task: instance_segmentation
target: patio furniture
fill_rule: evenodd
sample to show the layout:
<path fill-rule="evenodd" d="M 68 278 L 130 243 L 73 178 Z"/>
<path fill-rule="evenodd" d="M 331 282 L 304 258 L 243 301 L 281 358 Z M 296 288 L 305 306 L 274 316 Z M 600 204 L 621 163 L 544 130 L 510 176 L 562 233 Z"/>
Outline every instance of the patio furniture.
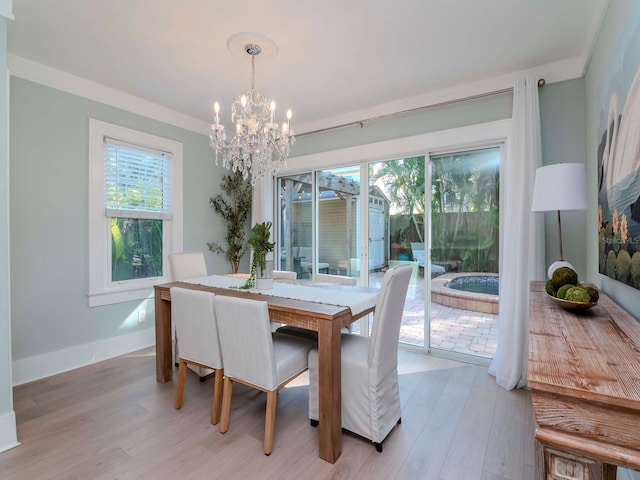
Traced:
<path fill-rule="evenodd" d="M 263 452 L 269 456 L 273 448 L 277 397 L 279 390 L 307 369 L 308 361 L 308 352 L 314 344 L 306 339 L 271 332 L 268 306 L 267 302 L 223 296 L 217 296 L 216 311 L 222 352 L 225 364 L 224 391 L 220 432 L 225 434 L 229 426 L 233 383 L 238 382 L 267 393 Z"/>
<path fill-rule="evenodd" d="M 172 320 L 180 337 L 181 345 L 179 359 L 178 381 L 176 386 L 175 409 L 181 409 L 188 364 L 204 369 L 211 369 L 215 373 L 211 420 L 211 424 L 217 424 L 220 417 L 222 394 L 223 362 L 220 347 L 215 311 L 215 294 L 208 292 L 173 287 L 171 291 L 172 301 Z"/>
<path fill-rule="evenodd" d="M 372 336 L 368 338 L 362 336 L 343 334 L 341 350 L 342 392 L 342 427 L 374 442 L 377 452 L 382 452 L 382 442 L 396 424 L 401 423 L 401 409 L 399 392 L 397 366 L 399 333 L 405 301 L 412 270 L 411 265 L 403 264 L 389 269 L 385 274 L 374 314 Z M 309 353 L 309 417 L 313 426 L 317 425 L 320 418 L 318 407 L 319 399 L 319 371 L 318 350 L 314 348 Z"/>
<path fill-rule="evenodd" d="M 425 262 L 425 252 L 424 243 L 411 242 L 412 253 L 414 261 L 417 261 L 419 268 L 422 268 L 424 272 Z M 432 278 L 442 274 L 446 273 L 446 269 L 443 266 L 432 263 L 430 269 Z"/>
<path fill-rule="evenodd" d="M 304 278 L 306 274 L 307 275 L 311 275 L 313 271 L 312 256 L 312 247 L 300 246 L 298 247 L 294 247 L 294 251 L 295 253 L 297 248 L 297 254 L 294 256 L 300 259 L 300 263 L 301 273 L 300 278 Z M 328 273 L 329 269 L 329 263 L 323 262 L 318 262 L 317 269 L 318 267 L 318 273 Z"/>

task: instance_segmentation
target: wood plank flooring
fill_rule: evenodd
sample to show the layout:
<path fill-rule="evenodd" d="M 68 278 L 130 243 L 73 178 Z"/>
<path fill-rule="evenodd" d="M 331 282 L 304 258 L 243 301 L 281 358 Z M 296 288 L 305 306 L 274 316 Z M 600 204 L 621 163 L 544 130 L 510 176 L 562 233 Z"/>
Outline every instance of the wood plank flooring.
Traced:
<path fill-rule="evenodd" d="M 403 411 L 402 424 L 395 428 L 383 444 L 384 450 L 380 453 L 366 440 L 345 432 L 342 457 L 333 465 L 318 459 L 317 430 L 311 427 L 307 418 L 308 379 L 305 374 L 279 393 L 274 450 L 268 458 L 262 452 L 266 395 L 240 385 L 234 388 L 229 431 L 223 435 L 209 423 L 213 384 L 211 376 L 202 384 L 193 372 L 188 372 L 182 410 L 174 410 L 175 382 L 159 385 L 155 381 L 155 358 L 153 349 L 147 349 L 14 388 L 14 402 L 20 446 L 0 454 L 0 479 L 238 479 L 385 479 L 520 480 L 535 479 L 533 425 L 530 393 L 522 390 L 508 392 L 497 386 L 486 368 L 400 350 L 399 370 Z"/>

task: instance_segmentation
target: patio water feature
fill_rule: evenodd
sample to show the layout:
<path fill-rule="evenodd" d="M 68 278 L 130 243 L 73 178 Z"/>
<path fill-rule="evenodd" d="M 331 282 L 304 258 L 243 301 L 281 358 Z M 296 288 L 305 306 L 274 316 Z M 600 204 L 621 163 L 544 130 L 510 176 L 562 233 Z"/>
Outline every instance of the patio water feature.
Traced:
<path fill-rule="evenodd" d="M 492 293 L 485 293 L 489 287 L 497 285 L 498 275 L 490 273 L 450 273 L 434 278 L 431 283 L 431 291 L 432 301 L 439 304 L 459 309 L 492 314 L 497 315 L 499 296 Z M 456 283 L 464 289 L 454 288 L 449 285 L 452 283 Z"/>

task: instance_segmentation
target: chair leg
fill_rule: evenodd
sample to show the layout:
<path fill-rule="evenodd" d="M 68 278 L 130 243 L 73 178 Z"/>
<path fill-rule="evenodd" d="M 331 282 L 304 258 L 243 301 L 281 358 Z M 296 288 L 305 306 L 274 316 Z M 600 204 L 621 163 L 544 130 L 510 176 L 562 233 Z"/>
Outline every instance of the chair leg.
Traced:
<path fill-rule="evenodd" d="M 180 358 L 178 376 L 178 380 L 176 388 L 175 407 L 176 409 L 180 409 L 183 402 L 183 398 L 184 388 L 187 370 L 187 362 Z"/>
<path fill-rule="evenodd" d="M 400 417 L 397 423 L 398 425 L 402 423 L 402 418 Z"/>
<path fill-rule="evenodd" d="M 379 452 L 379 453 L 383 451 L 382 444 L 380 443 L 374 442 L 375 447 L 377 452 Z"/>
<path fill-rule="evenodd" d="M 223 397 L 222 404 L 222 409 L 219 429 L 220 433 L 226 433 L 228 429 L 229 423 L 230 412 L 230 408 L 232 393 L 233 383 L 231 379 L 227 377 L 224 377 Z"/>
<path fill-rule="evenodd" d="M 310 425 L 315 428 L 316 427 L 319 425 L 319 421 L 314 419 L 310 419 Z"/>
<path fill-rule="evenodd" d="M 275 423 L 277 400 L 277 391 L 271 391 L 267 393 L 266 416 L 265 420 L 264 451 L 265 455 L 269 455 L 272 451 L 274 438 Z"/>
<path fill-rule="evenodd" d="M 223 379 L 224 369 L 217 369 L 214 373 L 214 386 L 212 406 L 212 413 L 211 422 L 214 426 L 219 422 L 220 418 L 221 404 L 222 400 L 223 384 Z"/>

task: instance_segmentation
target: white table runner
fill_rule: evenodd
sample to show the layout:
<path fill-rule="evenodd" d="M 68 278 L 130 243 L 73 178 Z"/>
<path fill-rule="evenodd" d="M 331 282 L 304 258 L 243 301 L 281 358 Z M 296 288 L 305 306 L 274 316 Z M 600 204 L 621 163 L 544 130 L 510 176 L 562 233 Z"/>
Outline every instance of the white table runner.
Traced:
<path fill-rule="evenodd" d="M 370 308 L 375 307 L 379 290 L 361 287 L 354 287 L 331 284 L 315 283 L 298 284 L 279 282 L 275 281 L 272 289 L 263 290 L 255 289 L 245 290 L 249 292 L 278 297 L 346 307 L 351 309 L 352 315 L 356 315 Z M 227 288 L 238 287 L 244 284 L 247 279 L 218 275 L 184 280 L 185 283 L 190 283 L 220 288 Z"/>

